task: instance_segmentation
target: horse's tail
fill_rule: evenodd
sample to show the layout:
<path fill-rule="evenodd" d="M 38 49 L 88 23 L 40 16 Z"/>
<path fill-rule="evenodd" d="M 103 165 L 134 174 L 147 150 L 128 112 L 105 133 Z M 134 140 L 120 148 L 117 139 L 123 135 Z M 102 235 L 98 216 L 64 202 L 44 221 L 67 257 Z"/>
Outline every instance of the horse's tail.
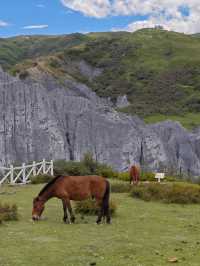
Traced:
<path fill-rule="evenodd" d="M 110 213 L 109 208 L 110 192 L 110 184 L 108 180 L 104 181 L 106 182 L 106 187 L 105 192 L 103 198 L 103 210 L 104 216 L 108 217 L 107 218 L 107 221 L 110 222 Z"/>

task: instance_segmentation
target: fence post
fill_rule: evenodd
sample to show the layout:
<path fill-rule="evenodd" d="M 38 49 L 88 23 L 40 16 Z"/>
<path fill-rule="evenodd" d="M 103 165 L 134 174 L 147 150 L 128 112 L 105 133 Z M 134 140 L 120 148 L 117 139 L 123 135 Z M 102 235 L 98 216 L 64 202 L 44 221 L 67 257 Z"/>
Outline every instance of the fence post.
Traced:
<path fill-rule="evenodd" d="M 14 184 L 14 169 L 13 165 L 10 165 L 10 183 L 13 184 Z"/>
<path fill-rule="evenodd" d="M 36 163 L 37 162 L 33 161 L 33 176 L 36 176 L 37 172 L 36 174 Z"/>
<path fill-rule="evenodd" d="M 26 184 L 26 170 L 25 163 L 23 163 L 22 166 L 22 180 L 23 184 Z"/>
<path fill-rule="evenodd" d="M 54 169 L 53 160 L 51 160 L 51 168 L 50 173 L 53 177 L 54 173 Z"/>
<path fill-rule="evenodd" d="M 45 159 L 43 159 L 42 164 L 42 169 L 44 175 L 46 172 L 46 163 Z"/>

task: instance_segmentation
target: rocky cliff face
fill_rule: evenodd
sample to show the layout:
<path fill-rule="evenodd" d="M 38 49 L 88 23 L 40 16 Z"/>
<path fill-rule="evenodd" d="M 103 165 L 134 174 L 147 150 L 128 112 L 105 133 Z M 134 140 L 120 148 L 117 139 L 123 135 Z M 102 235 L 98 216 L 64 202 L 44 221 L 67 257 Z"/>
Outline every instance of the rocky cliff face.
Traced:
<path fill-rule="evenodd" d="M 86 152 L 90 151 L 98 161 L 110 164 L 117 170 L 127 170 L 130 164 L 135 163 L 140 163 L 153 170 L 166 168 L 184 172 L 189 172 L 194 175 L 200 175 L 200 134 L 198 130 L 194 133 L 188 133 L 180 124 L 169 121 L 153 125 L 146 126 L 140 119 L 114 111 L 110 105 L 108 100 L 100 98 L 86 86 L 71 80 L 68 80 L 61 84 L 47 74 L 37 73 L 37 81 L 31 79 L 24 81 L 11 77 L 0 69 L 0 165 L 6 165 L 12 162 L 27 162 L 33 160 L 52 159 L 80 160 Z"/>

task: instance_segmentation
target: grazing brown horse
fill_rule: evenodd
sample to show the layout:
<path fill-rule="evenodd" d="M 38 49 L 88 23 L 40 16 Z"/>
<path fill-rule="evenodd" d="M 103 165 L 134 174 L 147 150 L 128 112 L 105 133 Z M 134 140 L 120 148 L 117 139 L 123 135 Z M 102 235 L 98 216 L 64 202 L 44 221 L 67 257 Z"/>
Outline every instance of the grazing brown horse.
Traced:
<path fill-rule="evenodd" d="M 95 198 L 100 208 L 97 220 L 98 225 L 101 221 L 103 216 L 107 217 L 106 218 L 106 222 L 109 223 L 111 222 L 109 206 L 110 190 L 110 185 L 108 181 L 104 178 L 100 176 L 57 176 L 46 185 L 40 192 L 36 198 L 35 197 L 33 201 L 32 220 L 39 220 L 43 212 L 45 203 L 50 199 L 54 197 L 58 198 L 62 200 L 63 206 L 64 215 L 63 220 L 65 223 L 69 223 L 67 208 L 70 214 L 70 220 L 73 224 L 75 221 L 75 216 L 74 216 L 70 202 L 70 200 L 81 201 L 87 199 L 91 197 Z"/>
<path fill-rule="evenodd" d="M 133 165 L 130 169 L 130 173 L 129 171 L 130 177 L 130 185 L 133 181 L 133 184 L 138 184 L 140 177 L 140 170 L 139 166 Z"/>

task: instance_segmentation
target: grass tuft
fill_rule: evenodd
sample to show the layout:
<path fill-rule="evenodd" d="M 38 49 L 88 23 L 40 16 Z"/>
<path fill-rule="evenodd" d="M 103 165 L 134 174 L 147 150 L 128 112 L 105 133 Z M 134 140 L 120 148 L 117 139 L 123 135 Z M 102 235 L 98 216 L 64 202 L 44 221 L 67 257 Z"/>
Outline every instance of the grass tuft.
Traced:
<path fill-rule="evenodd" d="M 12 204 L 6 204 L 8 203 L 4 204 L 0 203 L 0 224 L 4 221 L 14 221 L 18 220 L 18 216 L 17 207 L 15 204 L 11 205 Z"/>

